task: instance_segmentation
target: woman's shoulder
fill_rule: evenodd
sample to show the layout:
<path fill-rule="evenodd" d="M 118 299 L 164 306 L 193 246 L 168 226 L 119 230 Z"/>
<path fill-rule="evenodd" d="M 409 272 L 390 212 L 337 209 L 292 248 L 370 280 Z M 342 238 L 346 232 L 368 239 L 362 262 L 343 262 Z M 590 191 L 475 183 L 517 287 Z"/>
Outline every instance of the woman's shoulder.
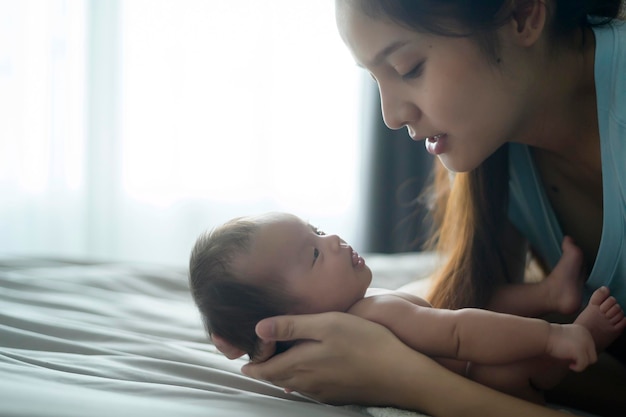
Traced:
<path fill-rule="evenodd" d="M 599 118 L 601 136 L 603 141 L 608 140 L 614 144 L 626 142 L 626 77 L 623 76 L 626 72 L 626 21 L 616 21 L 611 24 L 594 28 L 594 33 L 596 41 L 595 66 L 595 77 L 598 112 L 609 116 Z M 619 154 L 623 157 L 626 148 L 622 148 Z M 618 145 L 618 149 L 613 149 L 614 152 L 622 147 Z"/>
<path fill-rule="evenodd" d="M 610 24 L 594 28 L 595 42 L 596 46 L 595 57 L 595 76 L 599 105 L 606 106 L 608 110 L 620 117 L 622 121 L 626 121 L 626 77 L 623 76 L 626 74 L 626 21 L 615 21 Z"/>

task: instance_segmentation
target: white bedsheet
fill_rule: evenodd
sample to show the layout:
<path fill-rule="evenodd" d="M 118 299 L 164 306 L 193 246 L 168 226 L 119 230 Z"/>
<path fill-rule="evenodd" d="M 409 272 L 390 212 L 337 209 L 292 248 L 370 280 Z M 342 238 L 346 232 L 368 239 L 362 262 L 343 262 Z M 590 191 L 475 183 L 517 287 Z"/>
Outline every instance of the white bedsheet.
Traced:
<path fill-rule="evenodd" d="M 0 257 L 0 416 L 50 417 L 98 416 L 173 417 L 199 416 L 206 417 L 288 416 L 319 417 L 419 417 L 420 413 L 381 407 L 335 407 L 317 403 L 298 395 L 286 394 L 279 388 L 243 376 L 239 371 L 245 360 L 229 361 L 209 343 L 189 292 L 185 269 L 148 265 L 72 263 L 55 260 Z M 366 260 L 374 272 L 374 286 L 397 288 L 412 280 L 425 277 L 432 269 L 436 259 L 427 254 L 367 255 Z M 425 289 L 426 285 L 417 285 L 417 291 Z"/>
<path fill-rule="evenodd" d="M 313 402 L 300 396 L 287 394 L 275 387 L 243 376 L 239 370 L 244 360 L 230 361 L 217 352 L 207 339 L 188 290 L 184 268 L 164 268 L 144 265 L 80 264 L 68 262 L 10 258 L 0 260 L 0 415 L 5 416 L 148 416 L 152 417 L 169 416 L 312 416 L 353 417 L 367 415 L 390 415 L 391 408 L 334 407 Z M 390 285 L 398 283 L 396 275 Z"/>

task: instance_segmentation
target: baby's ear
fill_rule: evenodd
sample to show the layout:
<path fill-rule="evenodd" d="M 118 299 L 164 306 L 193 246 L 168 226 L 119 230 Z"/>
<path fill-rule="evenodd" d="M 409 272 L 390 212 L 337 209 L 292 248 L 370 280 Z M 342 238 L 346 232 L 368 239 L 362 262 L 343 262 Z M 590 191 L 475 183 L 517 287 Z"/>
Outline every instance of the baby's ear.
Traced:
<path fill-rule="evenodd" d="M 243 356 L 246 352 L 234 346 L 223 338 L 219 336 L 214 333 L 210 333 L 211 340 L 215 347 L 221 352 L 229 359 L 235 359 Z"/>
<path fill-rule="evenodd" d="M 539 39 L 545 28 L 547 16 L 547 11 L 545 1 L 537 0 L 517 0 L 513 2 L 511 17 L 511 23 L 515 38 L 521 46 L 531 46 Z"/>

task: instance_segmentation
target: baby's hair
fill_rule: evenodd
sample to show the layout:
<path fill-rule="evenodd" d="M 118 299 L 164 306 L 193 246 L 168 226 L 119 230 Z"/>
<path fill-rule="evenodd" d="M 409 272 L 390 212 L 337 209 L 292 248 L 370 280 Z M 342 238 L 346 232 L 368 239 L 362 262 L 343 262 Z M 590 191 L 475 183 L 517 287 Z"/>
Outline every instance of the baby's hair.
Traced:
<path fill-rule="evenodd" d="M 250 254 L 253 239 L 260 226 L 253 218 L 239 217 L 199 236 L 192 250 L 189 263 L 189 280 L 192 296 L 200 312 L 207 333 L 219 335 L 234 346 L 246 352 L 253 359 L 259 354 L 260 341 L 255 332 L 255 326 L 262 319 L 273 316 L 287 314 L 294 302 L 281 288 L 272 277 L 265 279 L 262 286 L 255 277 L 242 276 L 241 268 L 237 269 L 237 262 Z"/>

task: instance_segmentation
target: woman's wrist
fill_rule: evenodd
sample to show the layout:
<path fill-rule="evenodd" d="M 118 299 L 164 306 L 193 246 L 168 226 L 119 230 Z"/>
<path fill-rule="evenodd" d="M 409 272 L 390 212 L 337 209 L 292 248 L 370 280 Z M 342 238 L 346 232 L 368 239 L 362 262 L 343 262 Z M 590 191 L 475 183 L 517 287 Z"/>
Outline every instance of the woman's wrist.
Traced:
<path fill-rule="evenodd" d="M 497 391 L 468 379 L 449 370 L 430 358 L 406 347 L 407 352 L 396 352 L 385 365 L 389 365 L 386 372 L 381 373 L 381 382 L 378 386 L 379 392 L 372 397 L 375 403 L 376 396 L 384 401 L 377 402 L 380 405 L 386 405 L 404 409 L 420 411 L 432 416 L 455 417 L 526 417 L 530 415 L 537 417 L 562 417 L 562 413 Z"/>

